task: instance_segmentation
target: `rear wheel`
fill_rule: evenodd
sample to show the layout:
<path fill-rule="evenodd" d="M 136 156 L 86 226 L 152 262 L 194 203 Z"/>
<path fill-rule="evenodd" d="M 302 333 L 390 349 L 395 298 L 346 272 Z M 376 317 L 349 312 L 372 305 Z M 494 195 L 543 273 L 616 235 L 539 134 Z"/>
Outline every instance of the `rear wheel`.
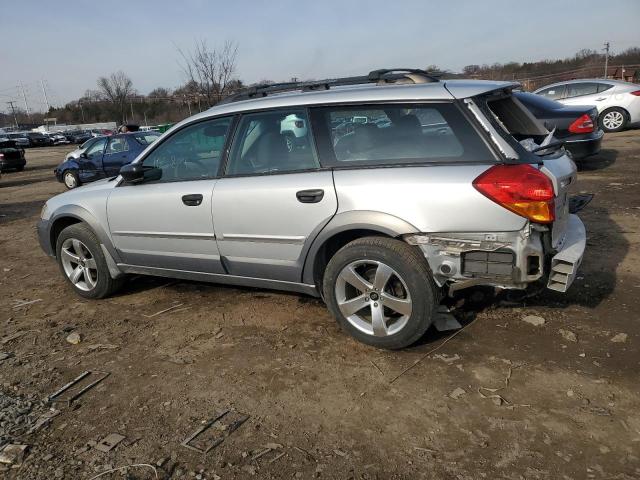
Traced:
<path fill-rule="evenodd" d="M 72 189 L 77 187 L 80 185 L 80 181 L 77 172 L 73 170 L 66 170 L 63 174 L 63 182 L 68 189 Z"/>
<path fill-rule="evenodd" d="M 438 299 L 438 292 L 433 282 L 429 267 L 421 252 L 401 241 L 383 237 L 365 237 L 349 243 L 332 257 L 325 272 L 323 286 L 324 296 L 330 310 L 344 330 L 361 342 L 380 348 L 397 349 L 411 345 L 423 335 L 432 322 Z"/>
<path fill-rule="evenodd" d="M 617 132 L 623 130 L 626 126 L 628 122 L 628 114 L 621 108 L 615 107 L 607 109 L 601 113 L 599 119 L 600 127 L 606 132 Z"/>
<path fill-rule="evenodd" d="M 61 270 L 65 277 L 76 293 L 85 298 L 99 299 L 107 296 L 118 290 L 124 284 L 124 278 L 114 279 L 110 275 L 106 261 L 95 233 L 85 224 L 79 223 L 65 228 L 58 237 L 56 247 L 56 256 Z"/>

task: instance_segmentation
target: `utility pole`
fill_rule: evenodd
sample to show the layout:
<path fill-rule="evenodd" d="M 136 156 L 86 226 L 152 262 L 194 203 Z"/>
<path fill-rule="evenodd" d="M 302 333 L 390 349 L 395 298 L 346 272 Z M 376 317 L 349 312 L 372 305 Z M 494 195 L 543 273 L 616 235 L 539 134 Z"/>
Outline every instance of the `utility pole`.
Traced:
<path fill-rule="evenodd" d="M 6 102 L 11 106 L 12 111 L 16 128 L 19 128 L 18 122 L 15 109 L 14 101 L 10 101 Z"/>
<path fill-rule="evenodd" d="M 85 123 L 85 119 L 84 114 L 82 103 L 81 101 L 78 101 L 78 104 L 80 108 L 81 112 L 82 123 L 84 124 Z"/>
<path fill-rule="evenodd" d="M 21 90 L 25 106 L 25 111 L 30 121 L 31 119 L 30 114 L 30 110 L 28 105 L 26 96 L 23 84 L 20 82 L 19 86 Z"/>
<path fill-rule="evenodd" d="M 44 81 L 42 80 L 40 81 L 44 97 L 45 103 L 47 107 L 47 114 L 51 108 L 51 106 L 48 100 L 48 99 L 44 83 Z"/>
<path fill-rule="evenodd" d="M 610 45 L 609 41 L 604 43 L 605 57 L 604 77 L 605 79 L 607 78 L 608 70 L 608 65 L 609 55 Z"/>

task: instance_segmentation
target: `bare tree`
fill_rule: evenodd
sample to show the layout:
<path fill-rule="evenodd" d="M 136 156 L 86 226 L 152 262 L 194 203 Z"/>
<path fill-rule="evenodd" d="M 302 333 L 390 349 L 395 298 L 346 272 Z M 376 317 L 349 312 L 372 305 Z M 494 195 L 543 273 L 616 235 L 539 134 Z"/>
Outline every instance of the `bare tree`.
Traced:
<path fill-rule="evenodd" d="M 197 84 L 199 92 L 205 102 L 211 106 L 218 102 L 229 93 L 232 87 L 238 83 L 234 81 L 238 44 L 227 40 L 221 48 L 210 49 L 205 39 L 196 42 L 193 50 L 186 52 L 178 47 L 178 51 L 182 58 L 181 67 L 187 78 L 188 84 Z"/>
<path fill-rule="evenodd" d="M 126 115 L 125 115 L 127 99 L 135 93 L 132 81 L 124 72 L 119 71 L 114 73 L 113 73 L 108 77 L 100 77 L 97 82 L 98 90 L 104 98 L 114 104 L 119 110 L 122 121 L 125 122 Z"/>

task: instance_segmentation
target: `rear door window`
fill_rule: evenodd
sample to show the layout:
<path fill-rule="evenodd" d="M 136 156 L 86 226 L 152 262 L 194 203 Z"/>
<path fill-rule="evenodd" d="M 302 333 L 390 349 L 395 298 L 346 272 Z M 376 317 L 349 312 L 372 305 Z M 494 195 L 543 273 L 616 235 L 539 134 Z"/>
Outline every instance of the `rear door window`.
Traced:
<path fill-rule="evenodd" d="M 478 133 L 466 119 L 454 104 L 420 104 L 400 105 L 390 104 L 352 107 L 342 106 L 313 109 L 314 128 L 318 124 L 318 143 L 322 145 L 322 163 L 331 166 L 353 166 L 461 161 L 469 162 L 493 160 L 493 156 Z"/>
<path fill-rule="evenodd" d="M 552 87 L 546 88 L 538 92 L 538 94 L 543 96 L 552 100 L 556 100 L 564 98 L 565 89 L 565 85 L 558 85 Z"/>
<path fill-rule="evenodd" d="M 599 83 L 597 88 L 597 92 L 600 93 L 608 90 L 612 88 L 614 86 L 611 84 Z"/>
<path fill-rule="evenodd" d="M 306 111 L 302 109 L 284 109 L 267 112 L 247 114 L 243 115 L 237 129 L 226 171 L 226 175 L 245 175 L 290 172 L 317 169 L 319 165 L 316 157 L 309 123 Z"/>
<path fill-rule="evenodd" d="M 599 84 L 592 82 L 583 82 L 577 83 L 567 84 L 567 89 L 566 98 L 570 98 L 580 96 L 595 94 L 598 92 L 598 88 Z"/>

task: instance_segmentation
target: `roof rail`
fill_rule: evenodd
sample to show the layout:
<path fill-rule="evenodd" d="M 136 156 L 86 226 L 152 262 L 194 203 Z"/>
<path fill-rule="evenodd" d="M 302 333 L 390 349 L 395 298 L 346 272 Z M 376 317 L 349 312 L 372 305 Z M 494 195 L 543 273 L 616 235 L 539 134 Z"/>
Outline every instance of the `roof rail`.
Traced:
<path fill-rule="evenodd" d="M 437 76 L 424 70 L 417 69 L 397 68 L 392 69 L 382 69 L 371 71 L 365 76 L 356 76 L 322 80 L 303 82 L 290 82 L 256 85 L 242 90 L 228 97 L 217 104 L 220 105 L 260 97 L 265 97 L 271 94 L 298 90 L 307 91 L 328 90 L 332 87 L 354 85 L 372 83 L 382 84 L 405 83 L 422 83 L 439 82 Z"/>

